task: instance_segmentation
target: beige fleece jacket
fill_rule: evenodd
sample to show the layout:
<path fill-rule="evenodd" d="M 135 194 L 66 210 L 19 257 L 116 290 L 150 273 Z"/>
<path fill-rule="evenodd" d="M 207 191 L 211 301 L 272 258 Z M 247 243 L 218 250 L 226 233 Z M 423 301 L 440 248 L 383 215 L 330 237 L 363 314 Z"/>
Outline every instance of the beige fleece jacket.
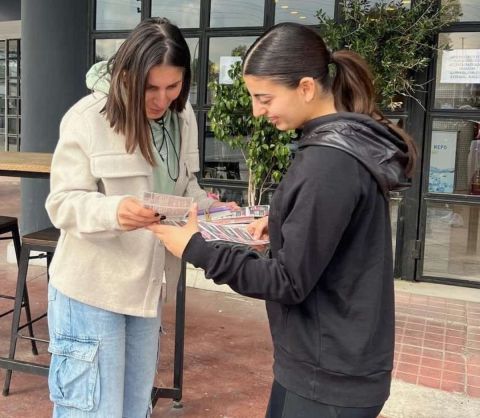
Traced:
<path fill-rule="evenodd" d="M 53 224 L 62 231 L 50 269 L 51 284 L 65 295 L 87 304 L 114 312 L 145 317 L 156 317 L 161 291 L 164 271 L 167 282 L 167 293 L 174 295 L 180 271 L 180 261 L 169 253 L 150 231 L 143 229 L 127 232 L 121 230 L 117 220 L 117 209 L 122 199 L 133 196 L 141 199 L 145 191 L 152 191 L 153 183 L 152 168 L 143 157 L 138 148 L 131 154 L 126 153 L 124 136 L 114 133 L 105 117 L 99 112 L 105 106 L 106 96 L 102 93 L 94 93 L 78 101 L 63 117 L 60 127 L 60 138 L 53 157 L 50 184 L 51 190 L 46 202 L 46 208 Z M 176 184 L 175 195 L 192 196 L 202 209 L 209 207 L 213 202 L 199 186 L 195 174 L 199 169 L 198 140 L 197 125 L 192 107 L 189 103 L 186 108 L 179 116 L 181 133 L 180 174 Z"/>

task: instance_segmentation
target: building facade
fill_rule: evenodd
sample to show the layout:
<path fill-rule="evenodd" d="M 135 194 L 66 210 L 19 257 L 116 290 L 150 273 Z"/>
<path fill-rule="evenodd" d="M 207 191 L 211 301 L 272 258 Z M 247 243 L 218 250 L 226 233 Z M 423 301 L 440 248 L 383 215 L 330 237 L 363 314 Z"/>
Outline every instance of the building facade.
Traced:
<path fill-rule="evenodd" d="M 451 50 L 435 53 L 428 73 L 418 75 L 418 82 L 426 82 L 426 91 L 415 100 L 405 100 L 399 111 L 387 113 L 388 117 L 401 122 L 416 140 L 421 156 L 413 187 L 405 193 L 391 196 L 391 210 L 394 239 L 396 276 L 411 280 L 428 281 L 480 287 L 480 245 L 479 241 L 480 195 L 480 151 L 480 12 L 477 0 L 457 0 L 463 16 L 438 36 L 438 45 L 449 44 Z M 165 16 L 181 28 L 191 50 L 193 75 L 190 99 L 197 115 L 201 158 L 200 185 L 224 199 L 246 204 L 246 166 L 241 154 L 216 139 L 210 129 L 207 114 L 213 99 L 208 82 L 226 77 L 227 65 L 252 44 L 257 37 L 275 23 L 293 21 L 314 26 L 318 24 L 316 13 L 320 8 L 330 16 L 341 19 L 340 0 L 247 0 L 240 2 L 224 0 L 87 0 L 69 1 L 67 6 L 60 0 L 22 0 L 22 67 L 26 76 L 38 62 L 28 61 L 28 51 L 34 51 L 41 40 L 32 38 L 31 22 L 36 21 L 35 36 L 53 42 L 64 33 L 73 39 L 72 44 L 62 50 L 58 62 L 42 62 L 45 71 L 64 60 L 76 63 L 76 69 L 62 85 L 77 85 L 49 119 L 51 133 L 69 104 L 87 92 L 77 80 L 89 65 L 109 58 L 136 24 L 148 16 Z M 45 141 L 23 132 L 21 150 L 53 151 L 56 138 Z M 73 36 L 72 20 L 53 33 L 41 16 L 55 14 L 55 21 L 73 19 L 78 28 L 88 28 L 81 36 Z M 10 106 L 10 100 L 21 100 L 4 93 L 7 78 L 1 75 L 1 60 L 9 59 L 0 34 L 0 99 Z M 21 96 L 25 107 L 29 101 L 38 100 L 25 90 L 25 84 Z M 404 5 L 409 8 L 410 0 L 403 0 Z M 19 123 L 20 113 L 13 118 Z M 27 129 L 29 121 L 23 114 Z M 45 94 L 44 88 L 35 94 Z M 70 11 L 77 6 L 75 14 Z"/>

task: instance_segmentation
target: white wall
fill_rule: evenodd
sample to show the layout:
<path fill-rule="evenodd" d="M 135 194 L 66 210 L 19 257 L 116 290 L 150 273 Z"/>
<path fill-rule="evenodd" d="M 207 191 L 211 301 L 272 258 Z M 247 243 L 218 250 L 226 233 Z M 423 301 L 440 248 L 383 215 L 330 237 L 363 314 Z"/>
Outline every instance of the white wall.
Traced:
<path fill-rule="evenodd" d="M 21 38 L 21 22 L 22 21 L 19 20 L 15 21 L 8 21 L 0 22 L 0 39 L 5 38 Z"/>

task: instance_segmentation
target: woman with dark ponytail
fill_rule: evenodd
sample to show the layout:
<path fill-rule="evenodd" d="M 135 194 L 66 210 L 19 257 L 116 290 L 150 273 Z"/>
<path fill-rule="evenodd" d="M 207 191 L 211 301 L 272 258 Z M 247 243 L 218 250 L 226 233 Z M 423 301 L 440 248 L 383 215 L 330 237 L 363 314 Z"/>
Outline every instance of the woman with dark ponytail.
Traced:
<path fill-rule="evenodd" d="M 191 211 L 189 222 L 182 228 L 158 224 L 149 227 L 172 253 L 205 270 L 207 278 L 218 284 L 227 284 L 240 294 L 266 300 L 274 348 L 274 380 L 266 417 L 275 418 L 319 417 L 376 418 L 389 395 L 394 351 L 394 297 L 392 243 L 388 200 L 390 191 L 409 187 L 416 156 L 415 146 L 407 134 L 384 118 L 376 105 L 372 77 L 364 59 L 350 51 L 330 52 L 321 37 L 311 29 L 295 23 L 283 23 L 273 27 L 258 39 L 247 52 L 243 66 L 244 80 L 252 98 L 254 116 L 266 116 L 279 130 L 302 129 L 302 134 L 295 158 L 272 198 L 269 217 L 254 222 L 248 228 L 256 238 L 270 237 L 270 258 L 264 258 L 254 251 L 205 242 L 198 230 L 195 210 Z"/>

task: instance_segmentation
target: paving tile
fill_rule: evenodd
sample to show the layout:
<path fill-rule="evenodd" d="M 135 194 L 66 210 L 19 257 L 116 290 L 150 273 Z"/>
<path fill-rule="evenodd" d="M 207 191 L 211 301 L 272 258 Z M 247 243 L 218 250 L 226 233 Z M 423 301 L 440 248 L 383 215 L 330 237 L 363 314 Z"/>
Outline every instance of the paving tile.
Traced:
<path fill-rule="evenodd" d="M 428 387 L 436 389 L 440 389 L 441 381 L 440 379 L 424 376 L 419 376 L 418 379 L 418 384 Z"/>
<path fill-rule="evenodd" d="M 458 373 L 444 369 L 442 373 L 442 382 L 446 381 L 465 384 L 466 378 L 464 371 L 459 373 Z"/>
<path fill-rule="evenodd" d="M 442 370 L 443 364 L 443 360 L 430 358 L 426 357 L 422 357 L 421 362 L 421 366 L 424 367 L 434 368 L 435 369 Z"/>
<path fill-rule="evenodd" d="M 417 374 L 415 374 L 405 373 L 397 370 L 395 374 L 395 378 L 402 380 L 408 383 L 416 384 L 418 379 L 418 378 Z"/>
<path fill-rule="evenodd" d="M 443 380 L 441 382 L 440 389 L 449 392 L 464 393 L 465 391 L 465 384 L 460 382 L 455 382 Z"/>
<path fill-rule="evenodd" d="M 467 376 L 467 384 L 471 386 L 480 387 L 480 376 L 478 375 L 471 375 L 470 372 Z"/>
<path fill-rule="evenodd" d="M 407 363 L 416 365 L 420 364 L 421 358 L 421 356 L 419 355 L 415 355 L 409 354 L 402 352 L 400 356 L 400 360 L 399 361 L 403 363 Z"/>
<path fill-rule="evenodd" d="M 437 359 L 443 360 L 444 356 L 444 354 L 443 350 L 441 350 L 431 349 L 427 347 L 423 347 L 422 355 L 424 358 L 428 358 Z"/>
<path fill-rule="evenodd" d="M 422 362 L 422 365 L 420 366 L 418 374 L 419 374 L 419 380 L 421 375 L 421 377 L 426 377 L 434 379 L 441 379 L 442 371 L 440 367 L 434 367 L 436 368 L 429 367 L 425 367 Z"/>
<path fill-rule="evenodd" d="M 467 385 L 466 394 L 471 397 L 478 398 L 480 398 L 480 387 L 476 387 Z"/>
<path fill-rule="evenodd" d="M 459 373 L 463 375 L 465 375 L 466 368 L 465 364 L 454 362 L 444 361 L 443 363 L 443 367 L 444 371 Z"/>

